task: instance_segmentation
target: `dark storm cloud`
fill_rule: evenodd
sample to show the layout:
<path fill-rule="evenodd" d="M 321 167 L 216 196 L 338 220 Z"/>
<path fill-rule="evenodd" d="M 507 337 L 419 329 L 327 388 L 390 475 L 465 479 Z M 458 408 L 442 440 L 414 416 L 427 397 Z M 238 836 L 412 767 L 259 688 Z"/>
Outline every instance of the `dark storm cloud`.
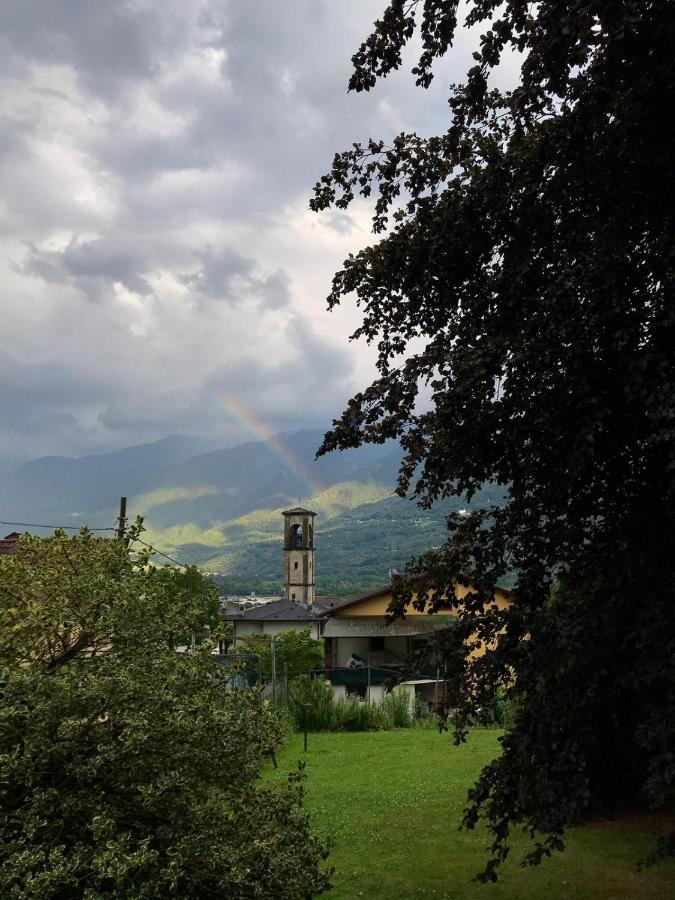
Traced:
<path fill-rule="evenodd" d="M 152 288 L 141 274 L 144 270 L 144 259 L 137 249 L 123 243 L 101 239 L 83 242 L 74 237 L 62 251 L 50 251 L 32 247 L 23 266 L 23 271 L 38 276 L 47 282 L 78 284 L 91 299 L 98 299 L 105 284 L 119 282 L 130 291 L 142 295 L 152 294 Z"/>
<path fill-rule="evenodd" d="M 27 74 L 35 60 L 45 64 L 73 66 L 79 78 L 89 91 L 107 96 L 120 93 L 140 79 L 151 77 L 161 62 L 180 46 L 180 21 L 170 15 L 171 4 L 150 5 L 127 2 L 99 2 L 95 0 L 4 0 L 2 11 L 2 30 L 0 40 L 0 56 L 4 68 L 13 74 Z"/>
<path fill-rule="evenodd" d="M 0 352 L 0 381 L 4 387 L 0 394 L 0 421 L 11 424 L 10 429 L 5 426 L 0 442 L 0 456 L 23 456 L 22 451 L 26 443 L 31 444 L 33 440 L 43 441 L 45 433 L 65 431 L 78 426 L 78 415 L 97 402 L 103 386 L 98 378 L 83 379 L 78 371 L 64 363 L 27 364 Z"/>
<path fill-rule="evenodd" d="M 246 296 L 253 296 L 269 309 L 278 309 L 286 305 L 290 299 L 289 278 L 281 269 L 264 276 L 259 272 L 255 261 L 244 257 L 229 248 L 223 248 L 217 252 L 209 247 L 203 252 L 196 254 L 202 266 L 196 273 L 179 276 L 181 282 L 191 289 L 211 298 L 236 302 Z"/>

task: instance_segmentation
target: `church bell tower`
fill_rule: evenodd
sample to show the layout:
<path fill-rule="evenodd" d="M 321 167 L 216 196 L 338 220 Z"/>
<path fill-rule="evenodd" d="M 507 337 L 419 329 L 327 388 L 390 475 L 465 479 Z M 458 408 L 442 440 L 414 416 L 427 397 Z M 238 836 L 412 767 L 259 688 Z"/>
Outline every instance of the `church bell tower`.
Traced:
<path fill-rule="evenodd" d="M 284 581 L 286 598 L 313 608 L 315 599 L 314 531 L 314 520 L 316 513 L 300 507 L 296 507 L 283 512 L 284 520 Z"/>

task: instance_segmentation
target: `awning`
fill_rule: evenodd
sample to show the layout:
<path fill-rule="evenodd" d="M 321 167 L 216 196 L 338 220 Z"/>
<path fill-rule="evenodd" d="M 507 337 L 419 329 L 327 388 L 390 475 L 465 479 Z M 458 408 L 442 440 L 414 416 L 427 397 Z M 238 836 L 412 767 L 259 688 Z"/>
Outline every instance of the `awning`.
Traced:
<path fill-rule="evenodd" d="M 428 634 L 448 627 L 449 621 L 437 621 L 422 616 L 410 617 L 387 624 L 382 617 L 334 617 L 327 619 L 322 636 L 339 638 L 354 637 L 402 637 Z"/>

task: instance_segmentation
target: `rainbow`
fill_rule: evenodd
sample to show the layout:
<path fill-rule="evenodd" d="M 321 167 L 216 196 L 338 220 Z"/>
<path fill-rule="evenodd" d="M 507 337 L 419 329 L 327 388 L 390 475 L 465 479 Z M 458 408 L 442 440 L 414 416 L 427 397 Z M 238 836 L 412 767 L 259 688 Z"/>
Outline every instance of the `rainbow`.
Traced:
<path fill-rule="evenodd" d="M 242 426 L 257 439 L 264 444 L 270 453 L 292 472 L 302 485 L 306 496 L 298 498 L 306 501 L 320 492 L 324 489 L 321 485 L 308 477 L 292 454 L 282 443 L 278 435 L 271 435 L 267 426 L 256 416 L 252 410 L 248 409 L 234 396 L 230 394 L 222 394 L 218 400 L 218 405 L 238 424 Z"/>

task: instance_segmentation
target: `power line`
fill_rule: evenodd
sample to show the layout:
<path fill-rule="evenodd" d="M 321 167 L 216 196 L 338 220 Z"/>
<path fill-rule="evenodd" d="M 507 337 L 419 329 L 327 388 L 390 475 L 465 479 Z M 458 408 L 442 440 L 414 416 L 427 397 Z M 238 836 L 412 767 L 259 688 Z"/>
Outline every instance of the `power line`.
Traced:
<path fill-rule="evenodd" d="M 32 523 L 5 521 L 0 521 L 1 525 L 17 526 L 22 527 L 44 528 L 51 529 L 74 530 L 78 531 L 86 527 L 90 531 L 117 531 L 117 529 L 112 527 L 93 527 L 82 524 L 75 526 L 57 525 L 41 523 Z"/>
<path fill-rule="evenodd" d="M 134 541 L 142 544 L 149 549 L 154 553 L 163 557 L 175 564 L 182 567 L 188 567 L 189 564 L 184 563 L 180 562 L 174 558 L 163 552 L 158 550 L 158 549 L 137 537 L 133 539 Z"/>
<path fill-rule="evenodd" d="M 94 527 L 83 525 L 73 526 L 57 525 L 42 523 L 33 523 L 6 521 L 0 520 L 0 525 L 4 525 L 31 528 L 38 528 L 72 530 L 78 531 L 85 527 L 90 531 L 105 531 L 118 532 L 119 529 L 114 527 Z M 137 537 L 133 541 L 142 544 L 156 554 L 165 558 L 176 565 L 187 568 L 188 564 L 179 561 Z"/>

